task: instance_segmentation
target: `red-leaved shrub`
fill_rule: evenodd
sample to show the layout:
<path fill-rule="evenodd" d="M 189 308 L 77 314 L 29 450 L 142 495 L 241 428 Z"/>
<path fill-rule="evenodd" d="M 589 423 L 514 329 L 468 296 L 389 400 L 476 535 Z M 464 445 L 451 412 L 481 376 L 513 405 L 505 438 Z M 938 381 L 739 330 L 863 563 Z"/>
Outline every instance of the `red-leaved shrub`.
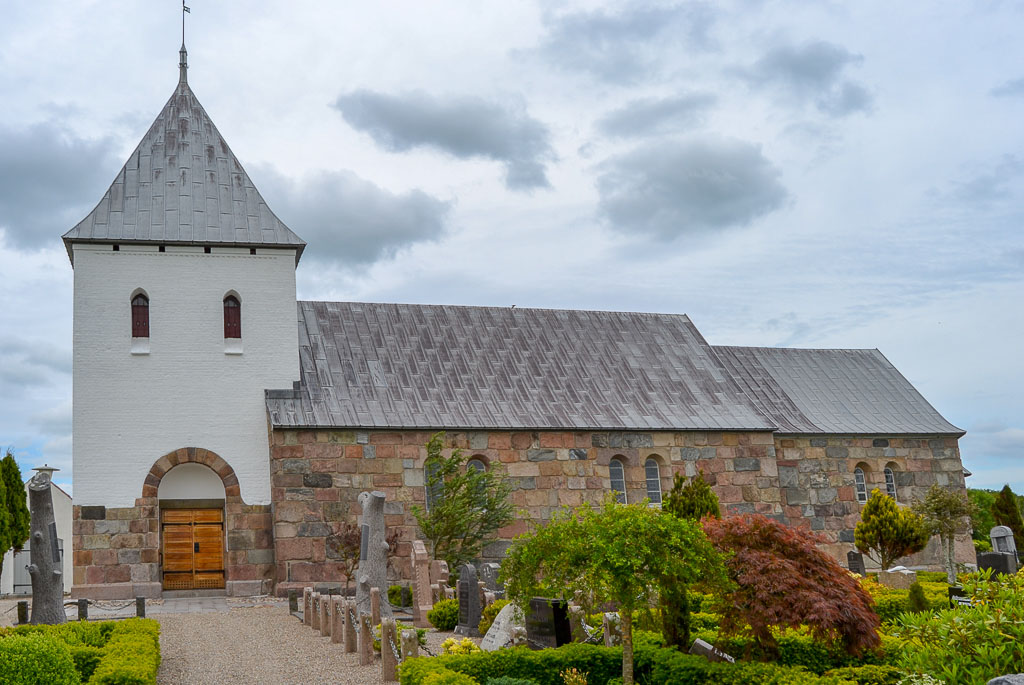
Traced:
<path fill-rule="evenodd" d="M 769 627 L 795 627 L 806 625 L 817 639 L 841 640 L 846 650 L 855 655 L 879 645 L 879 618 L 872 608 L 872 599 L 852 575 L 830 556 L 816 546 L 826 540 L 819 535 L 790 527 L 760 515 L 745 515 L 720 519 L 705 518 L 702 524 L 713 545 L 720 551 L 733 553 L 725 562 L 736 588 L 723 602 L 721 628 L 725 633 L 738 634 L 748 625 L 759 646 L 768 653 L 774 653 L 778 647 Z"/>

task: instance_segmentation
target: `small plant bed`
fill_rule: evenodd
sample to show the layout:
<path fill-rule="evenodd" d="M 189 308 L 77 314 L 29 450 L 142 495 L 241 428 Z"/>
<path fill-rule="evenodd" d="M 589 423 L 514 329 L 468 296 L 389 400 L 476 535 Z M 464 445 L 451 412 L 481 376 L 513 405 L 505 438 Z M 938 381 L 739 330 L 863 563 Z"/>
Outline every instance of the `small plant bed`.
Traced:
<path fill-rule="evenodd" d="M 160 662 L 159 625 L 155 620 L 134 618 L 120 621 L 90 622 L 73 622 L 52 626 L 22 626 L 0 629 L 0 683 L 11 685 L 46 683 L 50 685 L 155 685 L 157 672 Z"/>

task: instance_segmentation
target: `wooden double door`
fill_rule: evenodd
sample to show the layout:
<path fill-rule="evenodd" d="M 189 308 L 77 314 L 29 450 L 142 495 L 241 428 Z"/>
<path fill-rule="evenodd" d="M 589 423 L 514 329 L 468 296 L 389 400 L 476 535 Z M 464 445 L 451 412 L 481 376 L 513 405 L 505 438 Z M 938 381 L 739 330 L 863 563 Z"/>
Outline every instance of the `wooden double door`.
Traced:
<path fill-rule="evenodd" d="M 225 587 L 224 558 L 224 513 L 222 509 L 161 509 L 161 520 L 163 551 L 163 590 L 215 589 Z"/>

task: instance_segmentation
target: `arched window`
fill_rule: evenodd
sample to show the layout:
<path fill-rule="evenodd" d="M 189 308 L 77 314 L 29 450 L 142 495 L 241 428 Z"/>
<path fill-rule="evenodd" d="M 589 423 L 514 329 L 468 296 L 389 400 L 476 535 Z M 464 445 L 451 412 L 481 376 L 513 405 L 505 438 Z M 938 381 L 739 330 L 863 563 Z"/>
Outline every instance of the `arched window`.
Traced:
<path fill-rule="evenodd" d="M 616 500 L 621 504 L 627 504 L 624 470 L 623 462 L 618 458 L 613 458 L 609 464 L 610 483 L 612 491 L 616 492 Z"/>
<path fill-rule="evenodd" d="M 471 468 L 479 472 L 483 472 L 487 470 L 486 465 L 482 459 L 474 457 L 467 461 L 467 469 Z"/>
<path fill-rule="evenodd" d="M 442 499 L 444 482 L 439 476 L 440 466 L 440 462 L 436 460 L 432 460 L 427 462 L 424 467 L 425 484 L 425 498 L 426 510 L 429 512 L 437 502 Z"/>
<path fill-rule="evenodd" d="M 645 472 L 647 496 L 651 504 L 660 506 L 662 502 L 662 495 L 659 463 L 655 458 L 649 457 L 645 463 Z"/>
<path fill-rule="evenodd" d="M 867 493 L 865 472 L 859 465 L 854 471 L 856 496 L 859 503 L 867 503 Z"/>
<path fill-rule="evenodd" d="M 132 338 L 149 338 L 149 299 L 145 294 L 139 293 L 132 298 L 131 303 L 132 327 Z"/>
<path fill-rule="evenodd" d="M 223 300 L 224 312 L 224 338 L 241 338 L 241 330 L 240 301 L 233 295 L 229 295 Z"/>
<path fill-rule="evenodd" d="M 884 469 L 884 473 L 886 489 L 886 494 L 890 497 L 895 500 L 897 499 L 894 472 L 893 468 L 887 465 Z"/>

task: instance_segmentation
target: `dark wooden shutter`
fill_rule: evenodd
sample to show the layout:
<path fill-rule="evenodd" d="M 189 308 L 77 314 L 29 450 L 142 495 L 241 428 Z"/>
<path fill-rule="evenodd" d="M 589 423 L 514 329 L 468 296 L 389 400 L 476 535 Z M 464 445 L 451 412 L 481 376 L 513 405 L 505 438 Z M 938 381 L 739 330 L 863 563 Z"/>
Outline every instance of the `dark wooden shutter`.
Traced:
<path fill-rule="evenodd" d="M 140 294 L 133 298 L 131 305 L 132 317 L 132 337 L 139 338 L 149 338 L 149 302 L 147 297 Z"/>
<path fill-rule="evenodd" d="M 240 305 L 238 299 L 233 296 L 229 296 L 224 299 L 224 338 L 241 338 Z"/>

